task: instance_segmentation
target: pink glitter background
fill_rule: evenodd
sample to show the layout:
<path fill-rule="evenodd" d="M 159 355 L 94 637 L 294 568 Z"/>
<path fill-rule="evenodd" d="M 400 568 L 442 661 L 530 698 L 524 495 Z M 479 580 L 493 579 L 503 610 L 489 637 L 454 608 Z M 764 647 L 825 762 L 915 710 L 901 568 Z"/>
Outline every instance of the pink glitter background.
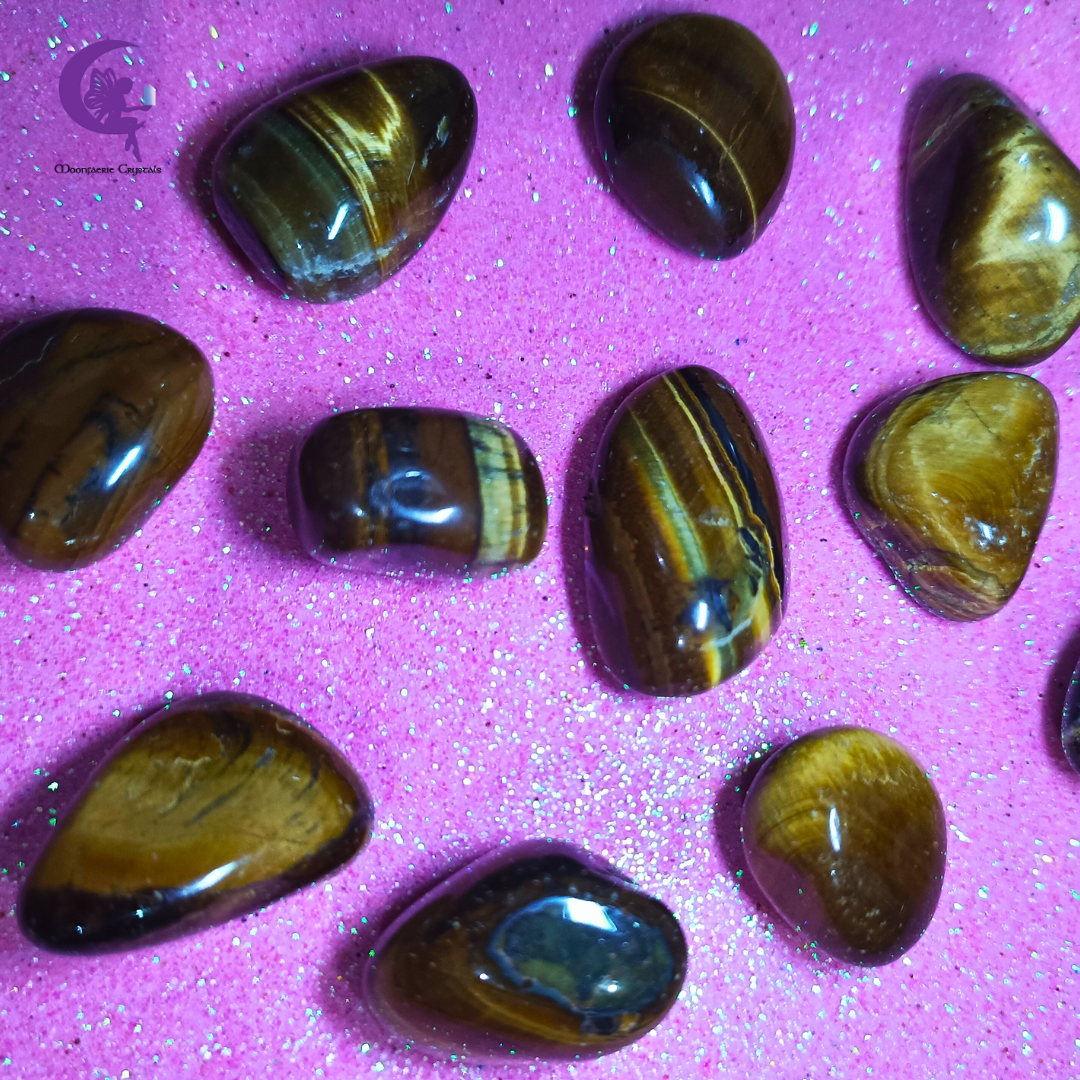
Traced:
<path fill-rule="evenodd" d="M 598 1062 L 533 1066 L 536 1076 L 689 1080 L 699 1077 L 1077 1077 L 1080 1073 L 1080 778 L 1067 769 L 1057 736 L 1065 681 L 1080 649 L 1080 412 L 1077 343 L 1035 368 L 1060 405 L 1062 450 L 1056 497 L 1024 586 L 1003 613 L 979 625 L 948 624 L 910 605 L 854 530 L 839 497 L 839 460 L 857 417 L 890 391 L 974 366 L 947 345 L 919 308 L 902 247 L 899 191 L 905 134 L 920 83 L 941 71 L 975 70 L 1002 81 L 1035 111 L 1069 155 L 1080 160 L 1077 6 L 1057 0 L 690 3 L 743 21 L 772 48 L 790 82 L 799 133 L 788 195 L 763 239 L 738 261 L 711 265 L 664 247 L 603 184 L 590 127 L 597 64 L 635 18 L 678 9 L 665 3 L 497 0 L 248 0 L 219 4 L 2 0 L 0 4 L 0 323 L 95 303 L 146 312 L 192 337 L 213 362 L 218 416 L 203 455 L 138 538 L 110 559 L 73 575 L 38 574 L 0 556 L 0 733 L 2 772 L 0 1075 L 63 1078 L 515 1076 L 530 1069 L 438 1063 L 383 1041 L 356 1002 L 361 964 L 377 932 L 421 889 L 494 845 L 543 835 L 572 840 L 608 858 L 677 911 L 691 948 L 684 994 L 661 1027 L 627 1050 Z M 133 722 L 171 697 L 232 688 L 268 697 L 304 716 L 354 760 L 378 804 L 372 844 L 342 872 L 253 916 L 164 947 L 94 960 L 46 956 L 22 940 L 14 916 L 18 884 L 93 764 Z M 787 620 L 760 660 L 719 690 L 692 700 L 650 700 L 614 689 L 596 667 L 582 607 L 581 499 L 600 428 L 627 386 L 649 373 L 687 362 L 708 364 L 734 383 L 763 427 L 786 502 L 791 564 Z M 259 282 L 209 219 L 208 164 L 225 130 L 259 102 L 333 68 L 399 53 L 444 56 L 467 73 L 480 105 L 478 143 L 462 189 L 431 242 L 393 282 L 354 302 L 318 307 L 281 299 Z M 950 864 L 936 920 L 907 958 L 882 970 L 854 970 L 808 955 L 742 875 L 737 822 L 746 768 L 765 748 L 822 725 L 865 723 L 902 740 L 931 771 L 947 810 Z M 467 581 L 349 577 L 305 559 L 293 538 L 284 507 L 285 461 L 301 429 L 334 409 L 391 404 L 459 407 L 510 423 L 540 456 L 551 496 L 549 539 L 535 565 L 510 577 Z M 139 143 L 161 176 L 56 176 L 53 165 L 120 164 L 123 138 L 82 131 L 59 108 L 58 73 L 71 52 L 100 37 L 135 41 L 130 77 L 158 90 Z"/>

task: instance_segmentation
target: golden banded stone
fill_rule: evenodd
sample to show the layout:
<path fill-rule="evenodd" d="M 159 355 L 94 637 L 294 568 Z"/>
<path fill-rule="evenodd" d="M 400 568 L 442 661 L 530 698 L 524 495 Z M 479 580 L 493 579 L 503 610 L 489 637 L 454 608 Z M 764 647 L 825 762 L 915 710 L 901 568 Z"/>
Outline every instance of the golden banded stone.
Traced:
<path fill-rule="evenodd" d="M 342 756 L 303 721 L 270 702 L 244 695 L 219 692 L 172 705 L 141 723 L 100 767 L 31 870 L 19 902 L 19 917 L 26 934 L 44 947 L 67 952 L 93 952 L 132 947 L 172 938 L 254 910 L 337 868 L 361 849 L 370 832 L 371 804 L 365 787 Z"/>
<path fill-rule="evenodd" d="M 965 352 L 992 363 L 1014 366 L 1036 363 L 1060 347 L 1080 324 L 1080 172 L 1043 129 L 1004 89 L 978 75 L 964 74 L 945 80 L 922 106 L 913 130 L 906 183 L 906 214 L 909 251 L 913 272 L 927 309 L 944 333 Z"/>
<path fill-rule="evenodd" d="M 1021 373 L 987 373 L 946 377 L 894 397 L 877 407 L 860 425 L 848 450 L 845 467 L 846 495 L 858 528 L 916 601 L 937 614 L 963 622 L 994 615 L 1013 596 L 1024 577 L 1047 513 L 1055 481 L 1058 443 L 1057 407 L 1048 389 Z"/>

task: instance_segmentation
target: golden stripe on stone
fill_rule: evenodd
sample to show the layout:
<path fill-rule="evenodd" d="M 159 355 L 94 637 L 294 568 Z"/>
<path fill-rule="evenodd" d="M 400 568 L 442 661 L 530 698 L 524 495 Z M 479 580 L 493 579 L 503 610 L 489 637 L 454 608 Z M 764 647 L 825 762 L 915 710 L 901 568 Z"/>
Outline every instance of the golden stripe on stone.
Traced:
<path fill-rule="evenodd" d="M 638 389 L 618 411 L 604 434 L 590 496 L 586 585 L 592 622 L 604 662 L 627 686 L 660 696 L 694 693 L 711 688 L 745 666 L 766 644 L 782 614 L 784 586 L 780 504 L 770 467 L 756 428 L 732 388 L 707 369 L 689 366 L 657 377 Z"/>

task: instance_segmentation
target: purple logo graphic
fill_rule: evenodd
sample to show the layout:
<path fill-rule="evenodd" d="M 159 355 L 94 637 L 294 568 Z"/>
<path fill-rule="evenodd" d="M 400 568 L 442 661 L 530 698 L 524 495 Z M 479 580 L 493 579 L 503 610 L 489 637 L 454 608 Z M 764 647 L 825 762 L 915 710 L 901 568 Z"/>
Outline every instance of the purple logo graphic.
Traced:
<path fill-rule="evenodd" d="M 117 78 L 111 68 L 91 70 L 89 88 L 84 96 L 82 89 L 83 79 L 91 65 L 105 53 L 132 45 L 126 41 L 106 40 L 91 44 L 77 53 L 66 63 L 59 80 L 59 95 L 62 106 L 71 119 L 87 130 L 104 135 L 126 135 L 124 149 L 131 151 L 136 161 L 142 162 L 136 132 L 146 123 L 124 113 L 147 111 L 157 103 L 154 87 L 149 85 L 144 89 L 140 104 L 128 105 L 125 98 L 133 89 L 133 80 L 127 77 Z"/>

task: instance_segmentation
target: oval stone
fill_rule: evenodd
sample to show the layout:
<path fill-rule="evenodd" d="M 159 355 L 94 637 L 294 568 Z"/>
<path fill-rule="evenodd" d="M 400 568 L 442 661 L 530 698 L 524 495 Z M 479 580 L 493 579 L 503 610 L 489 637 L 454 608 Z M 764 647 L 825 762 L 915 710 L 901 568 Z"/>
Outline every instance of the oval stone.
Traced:
<path fill-rule="evenodd" d="M 744 668 L 765 646 L 782 618 L 785 589 L 784 546 L 780 498 L 760 432 L 735 390 L 709 368 L 683 367 L 651 379 L 630 395 L 613 416 L 601 441 L 586 509 L 586 593 L 591 624 L 603 662 L 623 684 L 654 696 L 673 696 L 705 692 Z"/>
<path fill-rule="evenodd" d="M 1073 673 L 1066 694 L 1062 723 L 1062 743 L 1066 758 L 1075 770 L 1080 774 L 1080 662 Z"/>
<path fill-rule="evenodd" d="M 83 567 L 115 551 L 139 529 L 195 460 L 207 437 L 213 416 L 213 380 L 208 364 L 194 343 L 159 322 L 134 313 L 102 309 L 81 309 L 28 322 L 0 339 L 0 536 L 13 555 L 37 569 L 62 570 Z"/>
<path fill-rule="evenodd" d="M 906 182 L 906 217 L 910 266 L 927 310 L 947 337 L 964 351 L 991 363 L 1019 366 L 1038 362 L 1060 347 L 1080 325 L 1080 172 L 1035 120 L 1001 86 L 974 74 L 961 74 L 944 81 L 923 104 L 912 131 Z"/>
<path fill-rule="evenodd" d="M 765 895 L 790 925 L 806 934 L 819 949 L 846 963 L 873 966 L 894 962 L 920 938 L 932 919 L 942 887 L 946 856 L 946 827 L 940 799 L 921 766 L 895 741 L 866 729 L 837 727 L 820 730 L 799 738 L 769 758 L 748 789 L 743 811 L 742 831 L 748 866 Z"/>
<path fill-rule="evenodd" d="M 404 266 L 430 237 L 450 204 L 467 168 L 476 134 L 476 102 L 467 80 L 456 68 L 440 59 L 410 56 L 335 73 L 276 98 L 243 121 L 219 150 L 213 166 L 213 194 L 219 215 L 240 247 L 271 283 L 288 294 L 316 302 L 340 301 L 368 292 Z"/>
<path fill-rule="evenodd" d="M 465 1062 L 524 1057 L 584 1058 L 610 1052 L 635 1041 L 659 1023 L 678 995 L 685 974 L 686 944 L 676 919 L 661 902 L 639 892 L 611 868 L 566 845 L 541 841 L 495 852 L 457 872 L 411 906 L 382 933 L 365 976 L 365 999 L 385 1026 L 416 1045 L 455 1055 Z"/>
<path fill-rule="evenodd" d="M 993 616 L 1013 596 L 1024 577 L 1047 513 L 1054 486 L 1058 447 L 1058 413 L 1052 394 L 1037 381 L 1015 372 L 950 376 L 894 396 L 877 406 L 859 426 L 846 454 L 845 493 L 859 531 L 892 570 L 909 595 L 933 613 L 961 622 Z"/>
<path fill-rule="evenodd" d="M 539 465 L 522 439 L 507 428 L 463 413 L 434 409 L 374 408 L 335 414 L 312 427 L 294 453 L 289 469 L 288 498 L 292 523 L 305 550 L 317 561 L 356 570 L 424 568 L 448 570 L 510 568 L 530 563 L 540 551 L 547 524 L 547 501 Z"/>
<path fill-rule="evenodd" d="M 615 189 L 642 221 L 669 243 L 713 260 L 734 257 L 747 249 L 763 232 L 784 194 L 793 161 L 795 126 L 793 107 L 786 80 L 775 58 L 756 36 L 738 23 L 712 15 L 690 14 L 664 18 L 643 28 L 622 44 L 608 60 L 598 85 L 595 120 L 598 142 Z"/>
<path fill-rule="evenodd" d="M 26 936 L 45 949 L 71 953 L 94 953 L 139 947 L 178 937 L 256 910 L 340 867 L 360 850 L 371 832 L 372 806 L 366 788 L 340 753 L 300 718 L 264 699 L 235 693 L 215 693 L 172 704 L 139 724 L 103 763 L 57 829 L 24 884 L 17 909 Z"/>

